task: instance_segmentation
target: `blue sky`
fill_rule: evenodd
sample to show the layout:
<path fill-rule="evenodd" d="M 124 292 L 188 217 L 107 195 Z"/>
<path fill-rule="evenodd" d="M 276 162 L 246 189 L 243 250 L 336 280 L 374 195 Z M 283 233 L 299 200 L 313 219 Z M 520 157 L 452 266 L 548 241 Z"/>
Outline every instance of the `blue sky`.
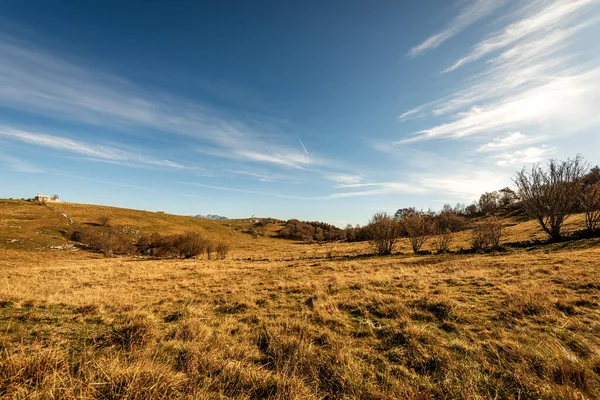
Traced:
<path fill-rule="evenodd" d="M 540 0 L 374 1 L 258 1 L 254 2 L 128 1 L 4 1 L 0 3 L 0 197 L 33 197 L 38 191 L 59 195 L 66 201 L 102 204 L 183 214 L 221 214 L 236 219 L 253 215 L 325 221 L 339 225 L 365 223 L 373 212 L 411 206 L 439 209 L 444 203 L 471 202 L 483 192 L 508 186 L 516 169 L 551 158 L 563 159 L 581 153 L 590 163 L 600 164 L 600 0 Z"/>

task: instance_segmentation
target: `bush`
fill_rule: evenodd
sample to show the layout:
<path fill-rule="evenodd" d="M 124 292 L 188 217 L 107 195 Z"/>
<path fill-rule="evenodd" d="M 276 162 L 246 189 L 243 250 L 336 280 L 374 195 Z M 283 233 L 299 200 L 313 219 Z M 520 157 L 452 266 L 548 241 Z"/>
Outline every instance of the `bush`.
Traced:
<path fill-rule="evenodd" d="M 374 214 L 370 221 L 368 228 L 370 233 L 371 243 L 377 255 L 388 255 L 392 253 L 396 243 L 401 234 L 402 229 L 399 220 L 395 217 L 388 214 L 388 213 L 383 212 Z"/>
<path fill-rule="evenodd" d="M 212 257 L 212 253 L 214 252 L 215 248 L 215 246 L 213 242 L 207 241 L 206 244 L 205 251 L 206 249 L 207 259 L 209 259 L 209 261 Z"/>
<path fill-rule="evenodd" d="M 176 250 L 178 257 L 186 259 L 192 258 L 197 256 L 203 254 L 204 250 L 208 247 L 208 241 L 197 232 L 187 232 L 180 235 L 176 235 L 173 240 L 173 246 Z"/>
<path fill-rule="evenodd" d="M 307 241 L 331 241 L 342 240 L 346 238 L 346 231 L 340 229 L 333 225 L 317 221 L 300 221 L 296 219 L 287 220 L 285 227 L 279 232 L 279 236 L 287 239 Z"/>
<path fill-rule="evenodd" d="M 217 258 L 219 260 L 224 260 L 229 252 L 231 247 L 229 242 L 222 241 L 217 243 L 215 247 Z"/>
<path fill-rule="evenodd" d="M 475 251 L 484 251 L 490 248 L 496 248 L 500 247 L 500 242 L 504 232 L 503 226 L 500 220 L 496 217 L 489 217 L 485 220 L 477 224 L 472 230 L 472 246 Z"/>
<path fill-rule="evenodd" d="M 70 238 L 73 241 L 80 242 L 93 251 L 101 252 L 107 257 L 117 254 L 122 254 L 131 255 L 137 252 L 135 243 L 135 239 L 128 234 L 117 229 L 108 229 L 100 230 L 89 227 L 79 227 L 72 232 Z"/>
<path fill-rule="evenodd" d="M 444 228 L 443 226 L 436 224 L 434 228 L 434 232 L 435 234 L 433 238 L 434 245 L 436 249 L 437 253 L 443 253 L 448 251 L 452 240 L 452 231 L 448 228 Z"/>

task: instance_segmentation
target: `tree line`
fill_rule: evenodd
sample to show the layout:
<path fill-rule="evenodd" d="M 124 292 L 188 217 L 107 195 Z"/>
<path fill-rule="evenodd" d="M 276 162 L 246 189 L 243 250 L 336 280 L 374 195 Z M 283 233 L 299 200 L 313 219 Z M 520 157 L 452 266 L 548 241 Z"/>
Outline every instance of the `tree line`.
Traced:
<path fill-rule="evenodd" d="M 279 237 L 295 240 L 324 242 L 331 241 L 370 241 L 376 254 L 391 254 L 398 240 L 403 237 L 408 238 L 414 254 L 421 252 L 424 245 L 430 240 L 437 253 L 448 251 L 452 240 L 452 234 L 467 229 L 471 229 L 471 247 L 476 251 L 499 248 L 504 231 L 499 215 L 509 215 L 513 212 L 523 214 L 535 220 L 551 241 L 561 241 L 564 237 L 563 224 L 572 213 L 584 213 L 587 233 L 598 233 L 600 229 L 600 170 L 598 166 L 591 168 L 580 155 L 565 161 L 551 160 L 545 165 L 536 164 L 530 169 L 524 168 L 516 173 L 513 179 L 515 190 L 508 187 L 495 191 L 483 193 L 478 200 L 469 205 L 459 203 L 455 205 L 445 204 L 440 211 L 422 210 L 412 207 L 399 209 L 393 215 L 383 212 L 374 214 L 366 226 L 349 225 L 343 230 L 325 222 L 289 220 L 279 233 Z"/>
<path fill-rule="evenodd" d="M 506 188 L 501 190 L 482 194 L 478 202 L 468 206 L 460 204 L 454 207 L 446 204 L 439 213 L 429 211 L 425 212 L 410 208 L 400 209 L 393 215 L 383 212 L 374 214 L 366 228 L 375 253 L 382 255 L 391 254 L 399 238 L 407 237 L 414 253 L 419 253 L 426 242 L 432 240 L 437 253 L 448 251 L 453 233 L 465 229 L 467 220 L 479 217 L 479 222 L 470 225 L 472 249 L 476 251 L 499 247 L 504 231 L 501 221 L 495 214 L 500 210 L 514 209 L 519 210 L 536 221 L 551 241 L 561 241 L 565 234 L 563 227 L 566 220 L 572 213 L 583 213 L 585 217 L 585 234 L 600 234 L 600 170 L 598 166 L 591 168 L 580 156 L 564 161 L 550 160 L 545 167 L 537 163 L 529 170 L 525 168 L 515 174 L 513 181 L 517 190 Z"/>

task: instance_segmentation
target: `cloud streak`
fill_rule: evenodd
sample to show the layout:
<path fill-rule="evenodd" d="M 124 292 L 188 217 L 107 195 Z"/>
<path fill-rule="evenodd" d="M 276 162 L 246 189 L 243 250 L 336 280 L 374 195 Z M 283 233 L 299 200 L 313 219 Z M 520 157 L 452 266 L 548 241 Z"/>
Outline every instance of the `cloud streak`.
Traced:
<path fill-rule="evenodd" d="M 463 7 L 455 18 L 441 31 L 431 36 L 421 43 L 410 50 L 407 55 L 411 57 L 416 57 L 436 48 L 462 31 L 476 22 L 489 15 L 494 11 L 506 4 L 507 0 L 472 0 Z"/>
<path fill-rule="evenodd" d="M 142 165 L 175 169 L 195 169 L 169 160 L 160 159 L 112 147 L 100 145 L 95 145 L 62 137 L 39 133 L 31 132 L 4 127 L 0 127 L 0 137 L 12 140 L 52 149 L 71 153 L 83 156 L 92 160 L 119 163 L 128 163 L 132 165 L 138 166 Z"/>
<path fill-rule="evenodd" d="M 595 0 L 562 0 L 550 2 L 548 6 L 544 7 L 549 2 L 539 1 L 529 7 L 535 11 L 531 14 L 509 25 L 504 29 L 489 36 L 477 44 L 468 55 L 460 59 L 450 67 L 443 72 L 451 72 L 469 63 L 479 59 L 493 52 L 507 47 L 516 43 L 522 39 L 539 32 L 544 33 L 556 28 L 569 21 L 578 11 L 582 11 L 585 7 L 597 1 Z"/>
<path fill-rule="evenodd" d="M 315 162 L 315 157 L 309 157 L 305 147 L 303 154 L 290 146 L 294 136 L 278 130 L 277 125 L 266 118 L 253 117 L 252 126 L 213 107 L 158 91 L 146 90 L 123 78 L 89 67 L 82 61 L 51 53 L 19 40 L 5 33 L 0 33 L 0 105 L 15 109 L 117 129 L 125 133 L 134 128 L 138 131 L 156 130 L 168 135 L 184 137 L 196 144 L 216 146 L 223 154 L 243 160 L 292 167 L 306 166 Z M 275 158 L 272 154 L 281 155 Z"/>
<path fill-rule="evenodd" d="M 599 0 L 538 0 L 520 7 L 505 18 L 505 28 L 496 31 L 485 37 L 464 57 L 451 68 L 455 69 L 467 63 L 478 61 L 476 65 L 478 71 L 468 76 L 450 95 L 439 98 L 405 112 L 400 116 L 401 120 L 426 116 L 440 120 L 434 125 L 407 135 L 395 143 L 402 144 L 425 140 L 467 139 L 483 135 L 496 137 L 490 143 L 479 148 L 479 152 L 492 152 L 499 146 L 506 147 L 508 143 L 499 136 L 511 131 L 534 133 L 526 138 L 514 136 L 505 140 L 518 140 L 521 151 L 542 137 L 550 140 L 559 135 L 578 132 L 600 124 L 600 117 L 597 111 L 600 107 L 600 69 L 596 56 L 581 54 L 573 48 L 580 36 L 600 21 L 598 14 L 590 11 L 598 9 Z"/>

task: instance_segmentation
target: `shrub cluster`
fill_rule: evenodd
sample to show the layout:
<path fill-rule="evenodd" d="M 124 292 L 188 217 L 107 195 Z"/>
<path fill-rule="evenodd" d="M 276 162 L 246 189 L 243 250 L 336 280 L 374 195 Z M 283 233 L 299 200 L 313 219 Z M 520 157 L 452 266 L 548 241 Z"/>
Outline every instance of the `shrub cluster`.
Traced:
<path fill-rule="evenodd" d="M 325 241 L 333 241 L 346 239 L 345 231 L 333 225 L 322 222 L 314 221 L 300 221 L 296 219 L 286 221 L 286 225 L 279 233 L 280 237 L 288 239 L 308 241 L 316 241 L 320 242 Z"/>
<path fill-rule="evenodd" d="M 82 227 L 75 230 L 71 234 L 70 239 L 83 244 L 91 250 L 103 253 L 107 258 L 115 254 L 132 255 L 137 252 L 136 241 L 136 237 L 126 231 L 117 228 L 95 229 L 91 227 Z"/>
<path fill-rule="evenodd" d="M 172 235 L 161 235 L 157 233 L 147 236 L 138 236 L 129 229 L 119 228 L 102 228 L 80 227 L 71 233 L 70 240 L 79 242 L 91 250 L 101 252 L 108 257 L 115 255 L 139 255 L 151 257 L 188 259 L 201 256 L 206 253 L 208 259 L 212 258 L 213 253 L 216 253 L 216 258 L 221 260 L 226 258 L 231 248 L 229 242 L 221 241 L 214 243 L 197 232 L 188 232 Z"/>

